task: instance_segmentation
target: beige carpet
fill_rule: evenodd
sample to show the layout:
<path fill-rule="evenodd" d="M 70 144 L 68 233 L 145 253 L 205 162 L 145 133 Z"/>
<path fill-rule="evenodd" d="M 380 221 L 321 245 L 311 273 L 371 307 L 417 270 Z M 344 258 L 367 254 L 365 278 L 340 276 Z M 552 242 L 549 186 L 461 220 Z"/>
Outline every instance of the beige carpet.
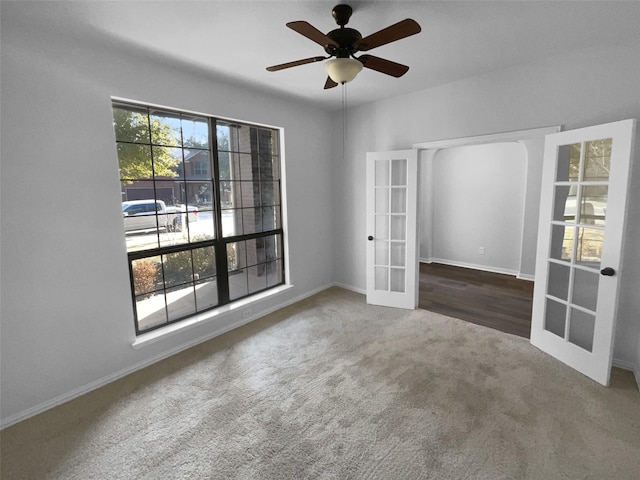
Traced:
<path fill-rule="evenodd" d="M 513 479 L 640 479 L 640 395 L 629 372 L 615 370 L 611 388 L 604 388 L 530 346 L 527 340 L 425 311 L 405 311 L 365 305 L 364 297 L 335 287 L 232 332 L 2 431 L 2 479 L 150 479 Z"/>

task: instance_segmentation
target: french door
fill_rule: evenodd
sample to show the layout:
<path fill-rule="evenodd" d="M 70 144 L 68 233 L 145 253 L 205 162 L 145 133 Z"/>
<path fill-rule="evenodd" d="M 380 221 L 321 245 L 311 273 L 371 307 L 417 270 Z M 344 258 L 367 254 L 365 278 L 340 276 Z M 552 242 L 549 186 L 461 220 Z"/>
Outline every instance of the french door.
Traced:
<path fill-rule="evenodd" d="M 630 164 L 635 130 L 635 119 L 547 135 L 545 142 L 541 201 L 532 320 L 531 343 L 603 385 L 609 385 L 615 324 L 618 286 Z"/>
<path fill-rule="evenodd" d="M 367 153 L 366 166 L 366 229 L 367 233 L 366 248 L 366 294 L 368 303 L 401 308 L 414 309 L 418 302 L 417 212 L 418 153 L 416 149 L 400 151 Z"/>

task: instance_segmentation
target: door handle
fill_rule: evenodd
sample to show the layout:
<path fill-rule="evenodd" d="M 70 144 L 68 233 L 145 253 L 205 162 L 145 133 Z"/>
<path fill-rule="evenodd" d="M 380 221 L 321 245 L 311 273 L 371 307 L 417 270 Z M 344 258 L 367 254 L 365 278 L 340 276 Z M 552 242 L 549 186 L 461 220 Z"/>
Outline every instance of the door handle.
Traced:
<path fill-rule="evenodd" d="M 606 276 L 613 276 L 615 275 L 615 271 L 613 268 L 609 267 L 605 267 L 600 271 L 601 275 Z"/>
<path fill-rule="evenodd" d="M 373 236 L 369 236 L 366 238 L 370 241 L 373 241 L 374 239 L 374 237 Z"/>

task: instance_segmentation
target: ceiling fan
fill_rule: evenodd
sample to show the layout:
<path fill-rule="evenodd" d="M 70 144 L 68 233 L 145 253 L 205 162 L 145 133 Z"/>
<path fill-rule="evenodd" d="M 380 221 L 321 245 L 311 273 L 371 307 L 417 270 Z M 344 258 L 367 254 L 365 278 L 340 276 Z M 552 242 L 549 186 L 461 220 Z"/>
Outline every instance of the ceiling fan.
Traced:
<path fill-rule="evenodd" d="M 287 22 L 286 26 L 323 47 L 328 56 L 317 56 L 272 66 L 265 68 L 271 72 L 330 59 L 325 65 L 328 75 L 324 89 L 334 88 L 339 84 L 351 81 L 365 67 L 397 78 L 402 76 L 409 70 L 408 66 L 378 57 L 366 54 L 355 56 L 356 52 L 365 51 L 411 36 L 420 32 L 421 28 L 415 20 L 405 19 L 368 36 L 364 37 L 357 30 L 345 27 L 351 17 L 353 10 L 349 5 L 341 4 L 333 8 L 332 15 L 336 22 L 341 27 L 324 34 L 306 21 Z"/>

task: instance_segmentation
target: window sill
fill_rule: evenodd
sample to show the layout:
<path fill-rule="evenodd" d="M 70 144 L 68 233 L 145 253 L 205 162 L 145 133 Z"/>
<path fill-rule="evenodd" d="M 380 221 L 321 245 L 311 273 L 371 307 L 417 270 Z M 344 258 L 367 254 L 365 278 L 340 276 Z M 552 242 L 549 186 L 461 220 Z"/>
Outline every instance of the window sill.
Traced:
<path fill-rule="evenodd" d="M 294 285 L 283 285 L 272 289 L 215 309 L 195 315 L 188 319 L 137 336 L 132 343 L 132 348 L 137 349 L 156 342 L 173 335 L 212 320 L 230 312 L 236 311 L 243 308 L 291 289 Z M 255 312 L 240 319 L 242 322 L 234 324 L 231 328 L 221 330 L 218 335 L 237 327 L 250 322 L 269 312 Z"/>

